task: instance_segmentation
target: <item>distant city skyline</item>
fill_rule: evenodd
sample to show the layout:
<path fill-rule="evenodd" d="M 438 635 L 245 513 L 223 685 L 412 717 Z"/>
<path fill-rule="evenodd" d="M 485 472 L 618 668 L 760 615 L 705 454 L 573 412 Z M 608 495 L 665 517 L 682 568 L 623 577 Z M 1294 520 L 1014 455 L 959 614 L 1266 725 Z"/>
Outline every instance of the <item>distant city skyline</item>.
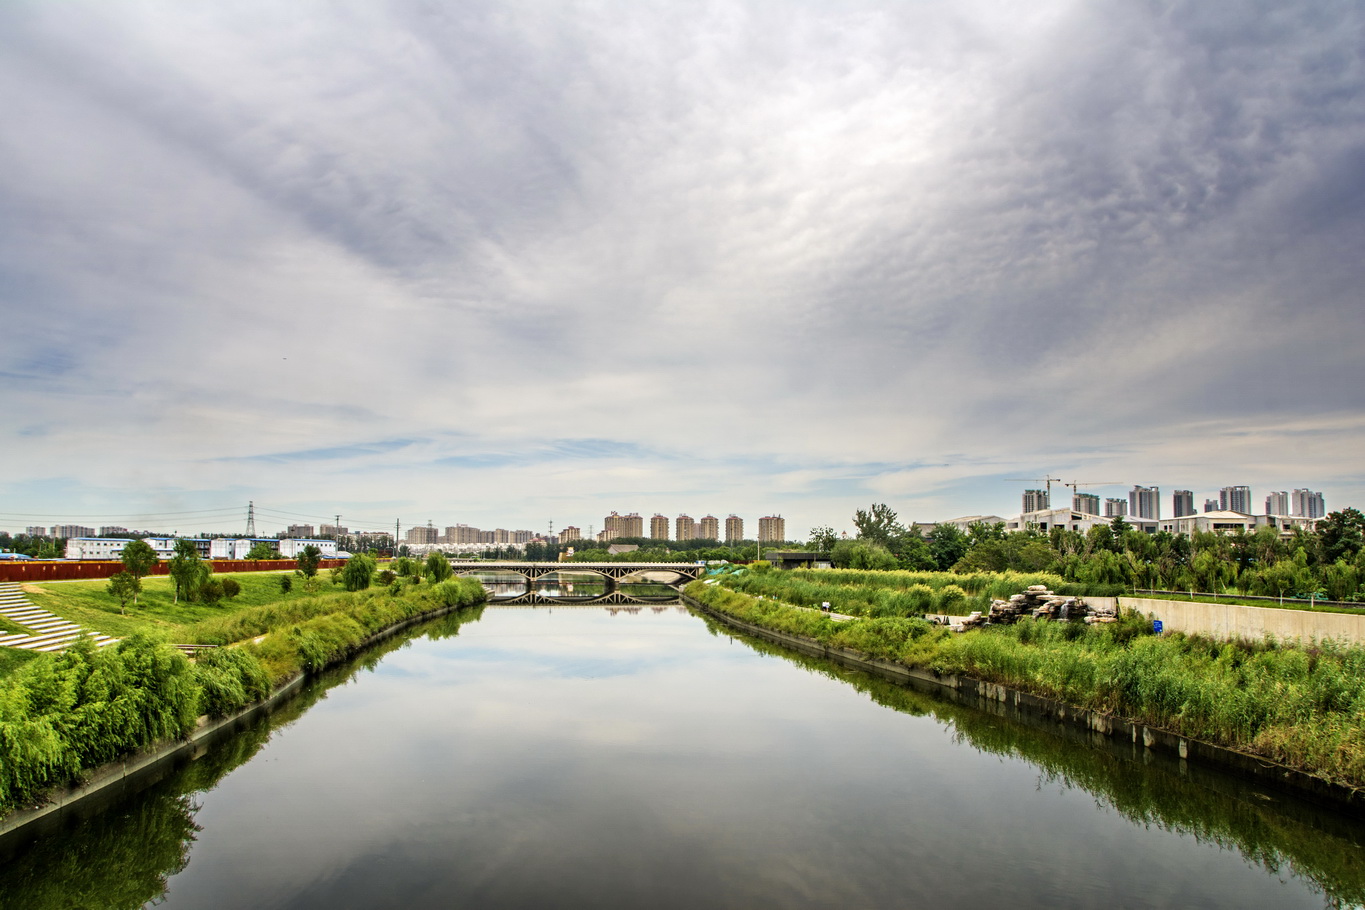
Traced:
<path fill-rule="evenodd" d="M 495 522 L 493 529 L 467 523 L 445 524 L 429 520 L 410 524 L 399 520 L 400 543 L 518 544 L 559 535 L 551 528 L 572 528 L 571 540 L 590 540 L 609 530 L 614 537 L 654 537 L 662 539 L 685 540 L 707 537 L 718 540 L 755 539 L 755 535 L 780 528 L 787 534 L 787 518 L 775 512 L 752 520 L 756 529 L 744 536 L 744 517 L 730 511 L 723 520 L 714 512 L 706 512 L 699 518 L 683 513 L 652 512 L 646 533 L 644 512 L 611 510 L 599 520 L 558 525 L 547 519 L 541 528 L 513 528 L 514 522 Z M 1164 518 L 1199 513 L 1193 508 L 1196 492 L 1184 488 L 1170 491 L 1170 511 L 1161 505 L 1162 487 L 1135 485 L 1120 498 L 1090 492 L 1072 494 L 1070 507 L 1079 512 L 1106 517 Z M 1289 491 L 1271 491 L 1264 499 L 1265 509 L 1257 509 L 1254 491 L 1247 485 L 1221 486 L 1213 498 L 1205 498 L 1203 512 L 1246 504 L 1245 513 L 1317 518 L 1350 504 L 1329 506 L 1323 493 L 1302 487 Z M 21 530 L 8 526 L 0 519 L 0 531 L 56 536 L 94 536 L 96 526 L 74 523 L 60 525 L 27 525 Z M 934 516 L 909 516 L 888 503 L 907 527 L 913 523 L 932 524 L 970 514 L 1020 515 L 1037 509 L 960 511 Z M 1047 491 L 1029 488 L 1022 493 L 1021 507 L 1050 508 Z M 252 507 L 256 521 L 267 527 L 287 520 L 270 507 Z M 314 526 L 291 519 L 276 532 L 295 536 L 312 536 Z M 352 530 L 343 525 L 340 533 L 393 534 L 395 523 Z M 838 531 L 853 531 L 852 512 L 867 503 L 850 504 L 849 519 L 844 525 L 828 525 Z M 125 525 L 99 526 L 98 534 L 120 535 L 128 532 Z M 806 540 L 814 528 L 823 526 L 812 523 L 796 536 L 763 540 Z M 238 530 L 197 527 L 193 533 L 240 534 Z M 329 535 L 338 525 L 319 522 L 319 535 Z M 58 528 L 80 533 L 51 535 Z M 1274 511 L 1271 506 L 1284 506 L 1285 511 Z M 165 533 L 165 527 L 158 527 L 152 533 Z M 243 523 L 248 511 L 241 509 Z"/>

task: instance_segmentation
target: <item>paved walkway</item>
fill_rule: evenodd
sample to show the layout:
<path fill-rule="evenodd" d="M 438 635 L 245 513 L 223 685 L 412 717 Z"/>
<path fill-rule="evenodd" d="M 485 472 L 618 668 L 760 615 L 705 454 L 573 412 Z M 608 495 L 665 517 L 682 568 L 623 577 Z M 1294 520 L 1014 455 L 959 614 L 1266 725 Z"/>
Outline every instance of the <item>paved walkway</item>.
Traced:
<path fill-rule="evenodd" d="M 0 617 L 31 631 L 23 633 L 0 633 L 0 646 L 45 652 L 61 651 L 83 637 L 90 637 L 99 648 L 111 644 L 119 640 L 110 636 L 88 632 L 76 624 L 67 621 L 49 612 L 36 607 L 26 598 L 19 583 L 0 583 Z"/>

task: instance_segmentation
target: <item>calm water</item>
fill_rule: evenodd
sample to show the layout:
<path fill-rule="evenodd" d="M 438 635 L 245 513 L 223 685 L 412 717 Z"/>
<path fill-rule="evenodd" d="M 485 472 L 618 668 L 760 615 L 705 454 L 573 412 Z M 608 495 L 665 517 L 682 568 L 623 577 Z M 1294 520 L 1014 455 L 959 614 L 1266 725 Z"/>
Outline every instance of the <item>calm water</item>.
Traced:
<path fill-rule="evenodd" d="M 159 784 L 0 863 L 0 906 L 136 908 L 151 900 L 172 908 L 735 907 L 1116 908 L 1163 907 L 1291 908 L 1356 905 L 1365 893 L 1361 825 L 1225 778 L 1162 761 L 1133 762 L 1066 733 L 1034 729 L 733 637 L 679 607 L 489 607 L 474 621 L 447 618 L 323 681 L 287 707 Z"/>

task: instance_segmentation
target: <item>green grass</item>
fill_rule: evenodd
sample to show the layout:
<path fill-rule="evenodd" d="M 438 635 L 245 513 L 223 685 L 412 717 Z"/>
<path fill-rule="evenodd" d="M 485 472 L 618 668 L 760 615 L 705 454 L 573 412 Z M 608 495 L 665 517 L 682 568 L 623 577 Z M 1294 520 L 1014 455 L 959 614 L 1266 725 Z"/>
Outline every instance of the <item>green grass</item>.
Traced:
<path fill-rule="evenodd" d="M 140 632 L 173 642 L 195 641 L 195 629 L 204 624 L 218 623 L 237 614 L 261 607 L 302 598 L 331 599 L 345 594 L 343 588 L 331 584 L 326 572 L 319 573 L 317 594 L 304 594 L 302 578 L 294 577 L 293 593 L 282 594 L 279 587 L 280 572 L 216 574 L 216 578 L 234 578 L 241 586 L 241 593 L 235 598 L 222 600 L 216 605 L 200 603 L 174 602 L 172 581 L 166 576 L 146 577 L 137 604 L 128 604 L 126 615 L 121 615 L 118 601 L 106 592 L 107 580 L 95 580 L 23 585 L 24 594 L 37 606 L 89 630 L 122 638 Z"/>
<path fill-rule="evenodd" d="M 30 661 L 43 656 L 37 652 L 4 647 L 0 647 L 0 680 L 6 676 Z"/>

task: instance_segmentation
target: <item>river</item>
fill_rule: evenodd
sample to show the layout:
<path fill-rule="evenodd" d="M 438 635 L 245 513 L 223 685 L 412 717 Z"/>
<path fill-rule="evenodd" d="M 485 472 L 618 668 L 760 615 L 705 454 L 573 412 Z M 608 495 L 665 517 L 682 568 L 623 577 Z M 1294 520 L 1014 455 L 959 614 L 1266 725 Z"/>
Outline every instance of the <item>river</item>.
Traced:
<path fill-rule="evenodd" d="M 1032 728 L 748 640 L 673 604 L 636 606 L 494 606 L 427 625 L 310 684 L 301 696 L 156 785 L 17 849 L 0 864 L 0 906 L 40 910 L 61 907 L 279 908 L 578 907 L 1273 908 L 1358 906 L 1365 897 L 1365 825 L 1331 811 L 1161 756 L 1135 762 L 1066 731 Z"/>

